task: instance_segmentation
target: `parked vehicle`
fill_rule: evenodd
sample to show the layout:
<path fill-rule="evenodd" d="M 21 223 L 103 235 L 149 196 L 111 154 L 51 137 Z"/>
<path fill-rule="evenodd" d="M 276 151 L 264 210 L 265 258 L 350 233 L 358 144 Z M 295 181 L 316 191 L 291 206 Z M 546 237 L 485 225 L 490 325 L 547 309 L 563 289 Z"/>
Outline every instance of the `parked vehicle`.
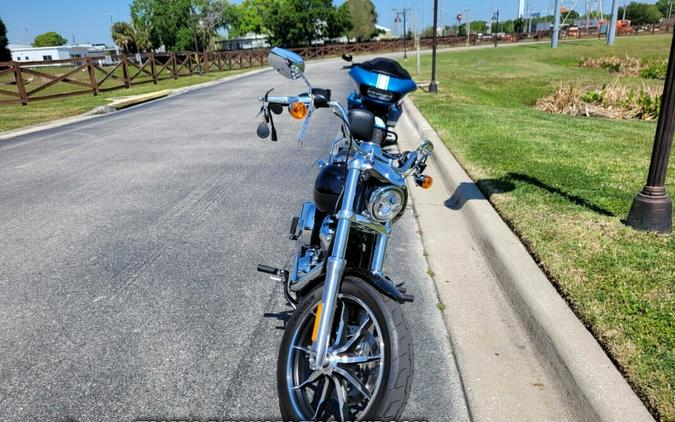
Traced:
<path fill-rule="evenodd" d="M 386 58 L 377 58 L 359 63 L 353 62 L 352 56 L 346 54 L 341 57 L 350 64 L 342 69 L 349 69 L 349 74 L 356 88 L 348 95 L 348 109 L 365 109 L 371 112 L 384 121 L 388 127 L 394 127 L 401 115 L 402 111 L 401 103 L 404 97 L 417 89 L 417 85 L 410 75 L 397 61 Z"/>
<path fill-rule="evenodd" d="M 290 238 L 297 242 L 292 266 L 288 269 L 259 265 L 258 270 L 272 275 L 284 284 L 284 295 L 295 311 L 286 324 L 277 360 L 277 387 L 283 420 L 397 420 L 401 415 L 409 394 L 413 372 L 412 338 L 400 306 L 414 298 L 383 273 L 383 264 L 392 226 L 404 213 L 408 195 L 405 179 L 412 176 L 416 184 L 424 188 L 431 187 L 432 179 L 422 174 L 433 149 L 430 141 L 423 141 L 415 151 L 392 153 L 383 151 L 381 144 L 389 128 L 370 111 L 363 109 L 346 110 L 339 102 L 333 100 L 329 89 L 314 88 L 305 77 L 303 58 L 290 51 L 274 48 L 269 55 L 269 62 L 280 74 L 290 79 L 302 79 L 308 87 L 308 92 L 293 96 L 269 96 L 270 92 L 260 98 L 263 120 L 258 127 L 259 137 L 278 140 L 272 117 L 286 109 L 293 118 L 304 119 L 297 141 L 302 145 L 313 113 L 318 109 L 327 108 L 342 121 L 341 130 L 331 143 L 327 160 L 318 163 L 319 171 L 314 187 L 313 202 L 305 202 L 291 224 Z"/>

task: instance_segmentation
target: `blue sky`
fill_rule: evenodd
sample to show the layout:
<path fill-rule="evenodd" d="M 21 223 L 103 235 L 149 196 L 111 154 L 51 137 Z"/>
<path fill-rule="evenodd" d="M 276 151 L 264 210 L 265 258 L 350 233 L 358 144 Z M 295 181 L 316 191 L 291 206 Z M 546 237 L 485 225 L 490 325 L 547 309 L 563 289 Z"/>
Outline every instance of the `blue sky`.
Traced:
<path fill-rule="evenodd" d="M 74 36 L 76 42 L 112 43 L 109 30 L 111 14 L 114 21 L 129 19 L 129 4 L 131 0 L 0 0 L 0 16 L 6 24 L 10 43 L 30 43 L 37 34 L 49 31 L 57 31 L 72 41 Z M 466 8 L 470 8 L 474 19 L 488 19 L 498 7 L 500 11 L 500 17 L 507 18 L 515 17 L 517 10 L 517 0 L 439 0 L 439 8 L 448 23 L 454 22 L 454 15 Z M 431 26 L 433 15 L 433 0 L 375 0 L 379 24 L 391 28 L 393 24 L 393 8 L 416 8 L 418 24 L 422 27 Z M 549 0 L 529 0 L 531 10 L 544 12 L 548 9 Z M 605 11 L 609 10 L 612 1 L 605 0 Z M 579 0 L 579 9 L 583 7 L 583 1 Z"/>

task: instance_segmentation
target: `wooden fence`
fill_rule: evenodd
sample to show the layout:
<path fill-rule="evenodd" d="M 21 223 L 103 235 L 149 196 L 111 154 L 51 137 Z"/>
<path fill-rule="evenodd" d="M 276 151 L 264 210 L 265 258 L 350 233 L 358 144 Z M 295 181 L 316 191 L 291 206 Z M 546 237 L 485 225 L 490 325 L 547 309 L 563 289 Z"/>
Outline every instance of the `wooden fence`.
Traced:
<path fill-rule="evenodd" d="M 106 59 L 88 57 L 46 61 L 18 62 L 0 62 L 0 104 L 27 104 L 34 101 L 48 100 L 72 95 L 89 94 L 96 95 L 100 92 L 129 87 L 145 83 L 154 83 L 166 79 L 176 79 L 180 77 L 209 72 L 248 68 L 265 64 L 268 52 L 266 49 L 227 52 L 185 53 L 151 53 L 132 56 L 122 55 L 112 56 Z"/>
<path fill-rule="evenodd" d="M 25 62 L 0 62 L 0 104 L 28 104 L 34 101 L 46 100 L 73 95 L 90 94 L 96 95 L 100 92 L 123 88 L 145 83 L 156 83 L 161 80 L 217 71 L 249 68 L 265 65 L 269 49 L 225 51 L 212 52 L 154 53 L 135 55 L 114 55 L 105 59 L 88 57 L 60 60 Z M 329 45 L 291 49 L 307 60 L 338 56 L 345 53 L 360 54 L 391 52 L 414 48 L 414 40 L 392 40 L 373 42 Z M 550 38 L 550 31 L 526 34 L 508 34 L 499 39 L 500 43 Z M 437 37 L 438 48 L 463 46 L 467 44 L 466 36 Z M 494 43 L 493 38 L 480 38 L 472 34 L 468 44 L 475 45 Z M 431 48 L 433 38 L 422 38 L 419 46 L 424 49 Z M 623 36 L 653 34 L 654 28 L 650 31 L 619 33 Z M 579 38 L 605 36 L 597 33 L 578 33 Z M 673 28 L 665 28 L 666 33 Z"/>

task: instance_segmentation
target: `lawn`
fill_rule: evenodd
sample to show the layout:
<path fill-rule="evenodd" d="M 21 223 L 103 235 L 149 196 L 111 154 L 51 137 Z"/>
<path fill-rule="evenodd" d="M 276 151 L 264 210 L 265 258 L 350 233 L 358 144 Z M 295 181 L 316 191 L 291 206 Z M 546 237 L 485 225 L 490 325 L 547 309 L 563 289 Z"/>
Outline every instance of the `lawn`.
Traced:
<path fill-rule="evenodd" d="M 87 112 L 98 106 L 108 104 L 111 98 L 149 93 L 155 91 L 178 88 L 219 79 L 247 71 L 251 69 L 235 69 L 237 70 L 210 72 L 202 76 L 195 75 L 178 77 L 178 79 L 167 79 L 159 81 L 156 85 L 150 82 L 131 86 L 129 89 L 122 88 L 102 92 L 95 96 L 91 94 L 85 94 L 40 101 L 30 102 L 27 106 L 17 105 L 0 105 L 0 132 L 38 124 Z M 58 83 L 40 93 L 40 95 L 47 95 L 62 92 L 67 92 L 86 88 L 70 84 Z M 89 81 L 88 73 L 84 71 L 76 74 L 71 78 L 76 80 Z M 42 68 L 38 71 L 49 73 L 64 73 L 63 70 L 51 68 Z M 105 88 L 121 84 L 110 77 L 102 87 Z M 145 74 L 139 76 L 138 81 L 149 79 Z M 12 89 L 2 85 L 2 89 L 10 90 Z M 30 90 L 30 83 L 26 88 Z"/>
<path fill-rule="evenodd" d="M 588 89 L 612 81 L 615 77 L 604 70 L 577 67 L 580 58 L 601 55 L 627 55 L 642 58 L 668 55 L 671 37 L 658 35 L 638 38 L 620 38 L 612 49 L 597 40 L 563 42 L 556 51 L 543 44 L 439 54 L 437 73 L 439 92 L 435 97 L 419 90 L 413 100 L 502 216 L 521 238 L 577 314 L 585 323 L 619 366 L 634 389 L 652 411 L 663 420 L 675 421 L 675 236 L 638 232 L 623 224 L 633 198 L 645 183 L 656 123 L 643 121 L 624 121 L 548 114 L 533 109 L 538 98 L 551 94 L 562 82 Z M 625 77 L 621 81 L 632 85 L 651 84 L 661 85 L 662 81 Z M 671 159 L 667 190 L 675 197 L 675 167 Z M 419 79 L 430 79 L 430 56 L 421 58 L 423 73 Z M 414 59 L 405 64 L 414 71 Z"/>

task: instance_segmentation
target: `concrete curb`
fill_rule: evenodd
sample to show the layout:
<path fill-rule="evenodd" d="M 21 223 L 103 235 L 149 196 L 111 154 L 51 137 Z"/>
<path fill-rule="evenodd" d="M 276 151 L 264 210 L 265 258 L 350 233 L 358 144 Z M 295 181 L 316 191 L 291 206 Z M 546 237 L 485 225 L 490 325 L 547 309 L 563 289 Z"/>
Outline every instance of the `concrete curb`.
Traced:
<path fill-rule="evenodd" d="M 168 96 L 173 90 L 165 89 L 166 90 L 155 91 L 150 93 L 138 95 L 123 97 L 118 98 L 113 100 L 108 106 L 113 109 L 118 110 L 135 105 L 161 98 Z"/>
<path fill-rule="evenodd" d="M 518 238 L 501 218 L 447 148 L 436 132 L 411 101 L 407 98 L 404 102 L 404 109 L 420 138 L 429 139 L 435 146 L 433 158 L 447 184 L 456 190 L 456 196 L 466 209 L 472 224 L 472 230 L 502 287 L 528 331 L 532 340 L 542 355 L 548 358 L 548 363 L 559 379 L 569 400 L 576 405 L 576 416 L 581 420 L 598 421 L 653 421 L 653 418 L 591 334 L 571 310 L 533 259 Z"/>

